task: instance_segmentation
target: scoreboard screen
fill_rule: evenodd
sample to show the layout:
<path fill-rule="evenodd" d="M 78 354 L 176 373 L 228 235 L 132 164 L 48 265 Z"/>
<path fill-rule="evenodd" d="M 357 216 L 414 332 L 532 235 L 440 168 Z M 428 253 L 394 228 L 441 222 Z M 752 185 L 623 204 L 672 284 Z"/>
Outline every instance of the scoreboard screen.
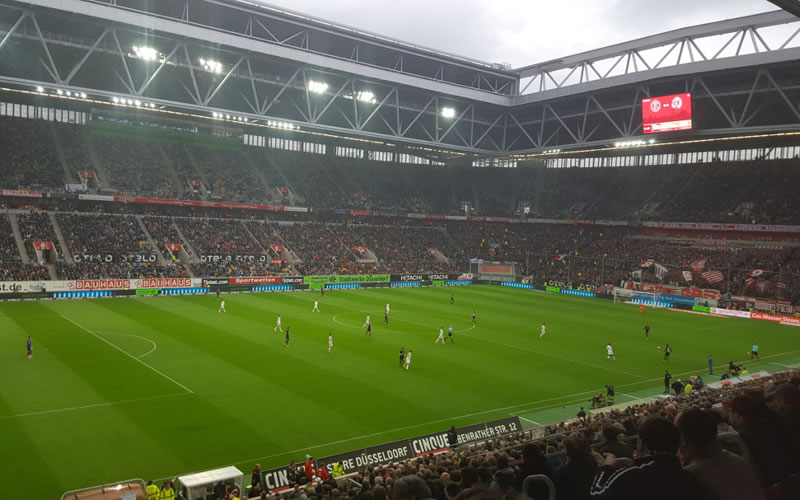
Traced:
<path fill-rule="evenodd" d="M 643 133 L 654 133 L 671 131 L 692 129 L 692 110 L 691 93 L 685 93 L 673 95 L 642 99 L 642 107 L 643 129 Z"/>

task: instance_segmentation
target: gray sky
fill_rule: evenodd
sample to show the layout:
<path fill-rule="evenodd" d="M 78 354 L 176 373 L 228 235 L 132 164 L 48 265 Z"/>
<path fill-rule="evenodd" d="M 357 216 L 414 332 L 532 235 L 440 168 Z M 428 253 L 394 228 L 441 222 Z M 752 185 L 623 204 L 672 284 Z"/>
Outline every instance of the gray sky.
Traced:
<path fill-rule="evenodd" d="M 428 47 L 489 62 L 509 62 L 514 67 L 540 62 L 611 44 L 682 27 L 773 10 L 775 6 L 765 0 L 401 0 L 262 0 L 266 3 Z"/>

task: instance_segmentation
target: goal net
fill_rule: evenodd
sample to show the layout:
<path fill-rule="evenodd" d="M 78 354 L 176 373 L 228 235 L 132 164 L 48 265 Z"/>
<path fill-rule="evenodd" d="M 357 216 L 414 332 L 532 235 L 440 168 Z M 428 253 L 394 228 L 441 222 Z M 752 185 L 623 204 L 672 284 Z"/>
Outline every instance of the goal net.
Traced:
<path fill-rule="evenodd" d="M 615 289 L 614 294 L 614 302 L 641 304 L 654 308 L 661 307 L 670 307 L 670 304 L 662 300 L 661 293 L 655 292 L 651 292 L 635 291 Z"/>

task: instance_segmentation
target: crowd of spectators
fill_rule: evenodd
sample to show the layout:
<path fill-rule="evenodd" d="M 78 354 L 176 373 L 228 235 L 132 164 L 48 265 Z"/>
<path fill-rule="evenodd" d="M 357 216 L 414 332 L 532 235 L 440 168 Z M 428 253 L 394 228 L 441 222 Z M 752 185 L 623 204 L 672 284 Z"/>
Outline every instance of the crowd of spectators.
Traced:
<path fill-rule="evenodd" d="M 150 215 L 143 218 L 159 251 L 169 261 L 173 260 L 164 243 L 183 243 L 179 228 L 186 241 L 195 275 L 219 276 L 223 275 L 246 276 L 267 274 L 446 273 L 467 272 L 470 259 L 519 262 L 525 274 L 539 281 L 552 280 L 589 285 L 641 282 L 718 289 L 722 294 L 800 302 L 800 253 L 796 236 L 762 235 L 758 233 L 660 230 L 631 226 L 502 223 L 492 222 L 425 220 L 395 217 L 372 217 L 309 213 L 305 214 L 183 207 L 172 210 L 180 216 Z M 93 212 L 111 205 L 133 212 L 139 205 L 107 204 L 81 206 L 89 212 L 58 212 L 57 217 L 67 241 L 68 253 L 97 262 L 112 260 L 120 263 L 153 262 L 155 253 L 134 216 Z M 48 216 L 32 210 L 19 216 L 21 230 L 31 256 L 33 240 L 56 241 Z M 18 258 L 15 245 L 5 245 L 6 258 Z"/>
<path fill-rule="evenodd" d="M 157 144 L 149 144 L 126 138 L 95 136 L 93 140 L 93 146 L 104 169 L 110 176 L 110 185 L 121 194 L 128 196 L 141 196 L 161 198 L 175 198 L 184 191 L 175 184 L 175 178 L 171 175 Z"/>
<path fill-rule="evenodd" d="M 448 451 L 385 465 L 364 467 L 352 476 L 335 478 L 315 465 L 310 455 L 305 466 L 290 465 L 291 490 L 281 496 L 261 491 L 260 476 L 254 470 L 250 498 L 305 500 L 419 500 L 431 498 L 437 500 L 498 500 L 518 498 L 547 499 L 548 488 L 541 483 L 533 483 L 523 492 L 523 480 L 530 475 L 544 475 L 553 483 L 557 500 L 616 499 L 781 500 L 797 499 L 800 487 L 800 372 L 794 371 L 753 379 L 726 388 L 705 388 L 643 403 L 588 412 L 581 407 L 575 418 L 471 446 L 458 446 Z"/>
<path fill-rule="evenodd" d="M 84 131 L 83 126 L 17 118 L 1 117 L 0 126 L 7 131 L 0 140 L 0 151 L 4 160 L 0 165 L 1 188 L 63 191 L 66 171 L 98 170 L 100 189 L 110 189 L 126 195 L 211 200 L 245 203 L 294 203 L 318 209 L 343 209 L 492 216 L 507 216 L 517 213 L 521 204 L 528 206 L 530 217 L 629 220 L 669 220 L 715 222 L 797 223 L 800 206 L 792 187 L 796 182 L 796 160 L 770 160 L 608 168 L 545 168 L 536 162 L 523 163 L 517 168 L 475 168 L 467 166 L 417 165 L 232 145 L 198 144 L 193 136 L 180 145 L 141 137 L 112 137 Z M 200 181 L 202 186 L 192 186 L 189 182 Z"/>
<path fill-rule="evenodd" d="M 31 213 L 22 214 L 17 217 L 19 228 L 29 256 L 32 260 L 36 260 L 36 252 L 33 245 L 33 241 L 52 242 L 55 246 L 58 240 L 48 214 L 43 212 L 29 212 Z"/>
<path fill-rule="evenodd" d="M 27 119 L 0 116 L 0 128 L 3 132 L 0 136 L 0 188 L 38 191 L 47 190 L 64 189 L 65 181 L 64 170 L 59 160 L 56 147 L 52 140 L 51 131 L 47 129 L 54 124 Z"/>

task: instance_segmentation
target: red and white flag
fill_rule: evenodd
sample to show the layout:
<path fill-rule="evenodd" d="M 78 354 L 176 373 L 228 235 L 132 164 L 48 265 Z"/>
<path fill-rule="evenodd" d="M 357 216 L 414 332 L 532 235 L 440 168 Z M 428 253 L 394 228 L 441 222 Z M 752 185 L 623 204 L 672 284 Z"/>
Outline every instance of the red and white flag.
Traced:
<path fill-rule="evenodd" d="M 713 271 L 708 271 L 701 273 L 702 278 L 706 280 L 709 283 L 713 284 L 718 283 L 724 281 L 724 275 L 718 269 Z"/>
<path fill-rule="evenodd" d="M 762 276 L 767 273 L 767 270 L 759 268 L 753 268 L 748 271 L 746 275 L 749 278 L 756 278 Z"/>

